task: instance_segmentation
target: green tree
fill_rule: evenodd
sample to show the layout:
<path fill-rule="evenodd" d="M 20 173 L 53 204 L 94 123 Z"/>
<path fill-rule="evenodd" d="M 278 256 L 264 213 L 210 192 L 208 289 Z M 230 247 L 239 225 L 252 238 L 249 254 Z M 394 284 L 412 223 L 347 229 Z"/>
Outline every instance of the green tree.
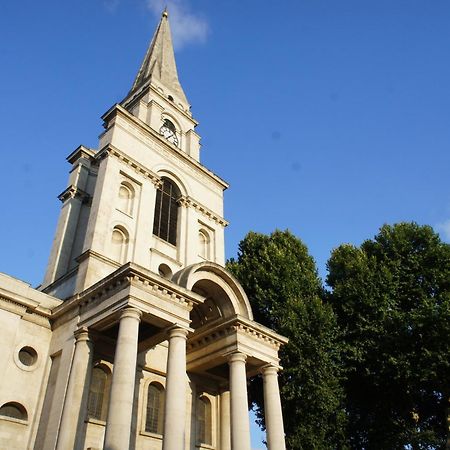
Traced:
<path fill-rule="evenodd" d="M 347 372 L 345 387 L 348 422 L 348 434 L 352 448 L 385 450 L 400 449 L 431 449 L 444 448 L 446 439 L 446 407 L 450 392 L 450 246 L 442 241 L 432 228 L 411 223 L 402 223 L 391 226 L 383 226 L 373 240 L 367 240 L 359 248 L 351 245 L 342 245 L 333 251 L 329 261 L 327 283 L 332 289 L 330 301 L 337 316 L 342 333 L 344 351 L 343 356 Z"/>
<path fill-rule="evenodd" d="M 339 349 L 337 345 L 337 325 L 332 309 L 320 300 L 323 293 L 321 281 L 318 276 L 316 266 L 305 245 L 288 231 L 276 231 L 269 235 L 250 232 L 240 244 L 238 258 L 228 262 L 227 267 L 241 282 L 250 300 L 256 320 L 290 339 L 288 344 L 281 349 L 281 364 L 284 368 L 279 377 L 287 444 L 290 450 L 302 450 L 343 448 L 343 425 L 345 418 L 342 408 L 342 392 L 340 381 Z M 264 421 L 262 386 L 260 379 L 254 379 L 250 385 L 251 400 L 262 425 Z"/>

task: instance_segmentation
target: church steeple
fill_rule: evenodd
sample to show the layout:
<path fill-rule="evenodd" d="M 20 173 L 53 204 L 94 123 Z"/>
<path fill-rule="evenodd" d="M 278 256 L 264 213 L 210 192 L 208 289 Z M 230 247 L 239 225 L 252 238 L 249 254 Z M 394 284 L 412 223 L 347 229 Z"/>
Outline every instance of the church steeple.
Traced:
<path fill-rule="evenodd" d="M 132 87 L 130 94 L 151 83 L 156 84 L 162 84 L 166 91 L 171 93 L 173 97 L 185 104 L 187 106 L 188 102 L 184 92 L 178 79 L 178 75 L 175 60 L 171 34 L 167 10 L 164 10 L 159 24 L 150 44 Z"/>

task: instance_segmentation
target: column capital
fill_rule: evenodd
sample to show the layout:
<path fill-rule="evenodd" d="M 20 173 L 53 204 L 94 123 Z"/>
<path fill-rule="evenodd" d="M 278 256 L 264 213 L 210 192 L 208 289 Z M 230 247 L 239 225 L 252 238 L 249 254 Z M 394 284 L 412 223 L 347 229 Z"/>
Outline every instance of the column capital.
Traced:
<path fill-rule="evenodd" d="M 244 353 L 238 351 L 231 353 L 228 357 L 228 362 L 231 363 L 240 361 L 245 363 L 247 358 L 247 354 L 246 356 Z"/>
<path fill-rule="evenodd" d="M 268 364 L 260 368 L 260 371 L 263 376 L 272 375 L 277 375 L 280 370 L 282 369 L 281 366 L 279 366 L 271 364 Z"/>
<path fill-rule="evenodd" d="M 142 311 L 136 308 L 132 307 L 125 307 L 125 308 L 121 310 L 120 320 L 121 319 L 127 317 L 133 318 L 139 321 L 140 321 L 142 315 Z"/>
<path fill-rule="evenodd" d="M 167 330 L 167 331 L 169 338 L 178 337 L 183 338 L 187 341 L 187 337 L 190 330 L 179 325 L 175 324 Z"/>
<path fill-rule="evenodd" d="M 89 342 L 90 340 L 89 332 L 87 327 L 83 327 L 76 330 L 75 329 L 74 336 L 76 340 L 76 343 L 86 341 L 84 342 Z"/>

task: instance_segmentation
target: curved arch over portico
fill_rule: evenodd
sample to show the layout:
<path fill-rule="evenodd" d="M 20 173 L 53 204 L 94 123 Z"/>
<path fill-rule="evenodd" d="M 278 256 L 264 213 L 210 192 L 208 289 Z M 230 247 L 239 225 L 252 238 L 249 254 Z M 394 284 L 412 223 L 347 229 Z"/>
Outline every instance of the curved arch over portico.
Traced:
<path fill-rule="evenodd" d="M 204 306 L 207 306 L 208 311 L 211 315 L 211 319 L 226 318 L 239 315 L 248 319 L 253 320 L 253 315 L 250 303 L 241 285 L 231 274 L 218 264 L 207 261 L 187 266 L 173 276 L 172 281 L 185 288 L 198 293 L 206 297 Z M 197 311 L 200 315 L 202 311 Z"/>

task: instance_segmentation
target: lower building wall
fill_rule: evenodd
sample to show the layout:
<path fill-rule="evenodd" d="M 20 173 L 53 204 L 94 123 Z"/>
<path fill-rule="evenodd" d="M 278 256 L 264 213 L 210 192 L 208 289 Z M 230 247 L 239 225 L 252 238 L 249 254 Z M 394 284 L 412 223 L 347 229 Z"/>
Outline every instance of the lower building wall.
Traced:
<path fill-rule="evenodd" d="M 51 336 L 51 330 L 41 324 L 32 322 L 23 318 L 27 316 L 25 310 L 12 311 L 0 310 L 0 358 L 2 362 L 0 372 L 0 448 L 10 450 L 30 448 L 36 434 L 45 387 L 47 383 L 49 360 L 48 355 Z"/>

